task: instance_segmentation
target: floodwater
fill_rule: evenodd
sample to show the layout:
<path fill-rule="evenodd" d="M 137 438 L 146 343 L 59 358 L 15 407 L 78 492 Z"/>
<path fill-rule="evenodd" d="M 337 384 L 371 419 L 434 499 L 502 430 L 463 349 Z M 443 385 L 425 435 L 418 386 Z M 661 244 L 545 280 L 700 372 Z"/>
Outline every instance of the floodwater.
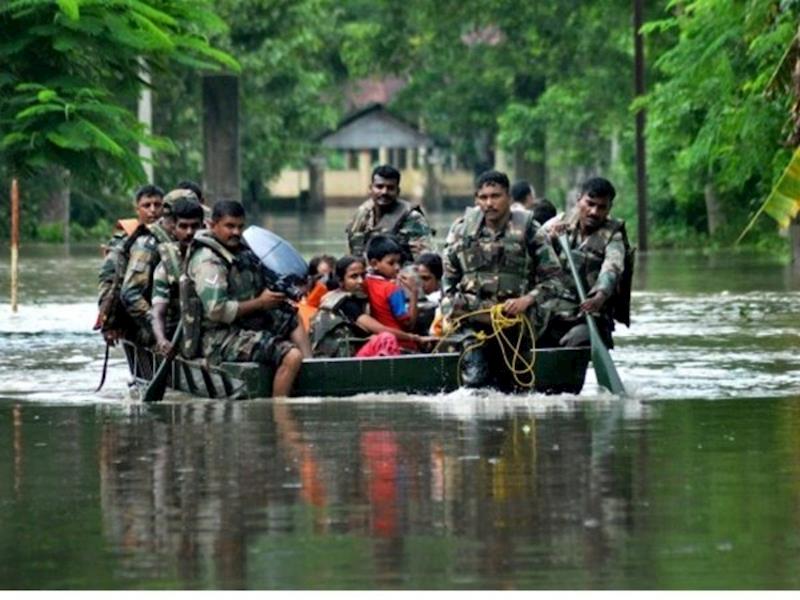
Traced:
<path fill-rule="evenodd" d="M 365 395 L 339 400 L 304 398 L 234 402 L 192 400 L 172 392 L 158 405 L 144 406 L 129 396 L 122 354 L 112 353 L 106 386 L 96 395 L 104 348 L 92 331 L 97 248 L 24 246 L 21 255 L 21 307 L 13 316 L 7 303 L 8 261 L 0 264 L 0 589 L 797 589 L 800 582 L 800 279 L 776 261 L 750 256 L 653 253 L 638 260 L 633 305 L 634 327 L 618 330 L 613 356 L 631 397 L 622 399 L 600 392 L 591 373 L 581 396 L 509 396 L 460 390 L 440 396 Z M 262 222 L 292 240 L 307 257 L 324 250 L 340 255 L 347 211 L 330 209 L 324 218 L 290 215 L 267 217 Z M 433 215 L 442 239 L 452 214 Z"/>

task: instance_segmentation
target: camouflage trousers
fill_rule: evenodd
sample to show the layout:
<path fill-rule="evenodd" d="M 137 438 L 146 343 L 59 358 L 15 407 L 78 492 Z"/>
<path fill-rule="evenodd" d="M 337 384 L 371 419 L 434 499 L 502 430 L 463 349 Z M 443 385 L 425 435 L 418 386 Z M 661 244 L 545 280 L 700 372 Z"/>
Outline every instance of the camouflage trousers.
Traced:
<path fill-rule="evenodd" d="M 276 314 L 272 315 L 274 321 L 271 327 L 259 330 L 247 329 L 235 326 L 204 332 L 202 341 L 204 355 L 211 363 L 230 362 L 257 362 L 277 368 L 291 349 L 296 347 L 294 343 L 290 341 L 289 336 L 299 322 L 295 314 L 275 310 Z"/>
<path fill-rule="evenodd" d="M 488 339 L 482 344 L 478 343 L 477 333 L 481 332 L 487 335 L 491 335 L 491 331 L 488 327 L 473 323 L 469 326 L 462 328 L 457 335 L 450 338 L 451 343 L 446 349 L 450 351 L 464 352 L 460 362 L 461 370 L 461 381 L 464 386 L 473 388 L 490 387 L 509 393 L 524 391 L 516 382 L 505 361 L 504 354 L 497 338 Z M 527 359 L 531 349 L 530 340 L 524 339 L 519 351 Z M 516 340 L 519 332 L 519 325 L 505 331 L 510 340 Z M 506 349 L 506 356 L 513 361 L 513 355 Z"/>
<path fill-rule="evenodd" d="M 541 347 L 590 347 L 590 336 L 588 326 L 584 316 L 573 318 L 566 318 L 559 316 L 553 316 L 549 320 L 545 329 L 537 341 L 537 345 Z M 615 324 L 607 315 L 598 315 L 595 319 L 600 336 L 607 347 L 614 349 L 612 333 Z"/>

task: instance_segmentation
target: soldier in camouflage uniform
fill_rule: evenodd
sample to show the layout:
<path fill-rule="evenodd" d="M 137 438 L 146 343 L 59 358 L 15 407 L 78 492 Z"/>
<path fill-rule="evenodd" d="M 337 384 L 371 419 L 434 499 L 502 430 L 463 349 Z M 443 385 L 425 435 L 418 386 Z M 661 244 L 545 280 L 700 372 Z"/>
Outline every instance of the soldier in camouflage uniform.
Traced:
<path fill-rule="evenodd" d="M 163 191 L 155 185 L 145 185 L 137 190 L 135 198 L 136 219 L 126 219 L 118 221 L 112 239 L 103 247 L 104 253 L 104 258 L 98 274 L 98 305 L 100 312 L 95 328 L 100 330 L 106 342 L 113 345 L 119 338 L 134 333 L 108 326 L 104 321 L 110 315 L 106 314 L 111 298 L 109 296 L 117 292 L 125 272 L 116 273 L 120 263 L 120 257 L 130 237 L 136 233 L 139 226 L 148 226 L 154 224 L 162 217 L 163 205 Z"/>
<path fill-rule="evenodd" d="M 160 259 L 158 245 L 174 240 L 159 222 L 147 224 L 147 231 L 138 235 L 130 248 L 130 252 L 120 291 L 120 298 L 122 305 L 134 324 L 135 330 L 131 337 L 137 344 L 148 346 L 155 342 L 150 317 L 153 273 Z M 160 205 L 159 211 L 163 212 L 163 192 L 157 188 L 151 194 L 153 202 Z"/>
<path fill-rule="evenodd" d="M 360 206 L 346 230 L 349 254 L 357 256 L 365 256 L 368 242 L 376 234 L 388 234 L 394 236 L 403 248 L 403 264 L 411 262 L 424 252 L 431 251 L 433 246 L 432 238 L 433 232 L 419 206 L 413 205 L 405 200 L 398 199 L 400 188 L 400 172 L 388 165 L 380 165 L 373 170 L 369 192 L 370 198 Z"/>
<path fill-rule="evenodd" d="M 180 318 L 179 280 L 184 256 L 195 234 L 202 226 L 204 214 L 201 206 L 191 193 L 175 200 L 171 210 L 174 221 L 174 236 L 176 241 L 162 244 L 158 248 L 160 259 L 153 276 L 152 308 L 152 325 L 158 351 L 165 355 L 172 353 L 172 338 Z M 171 192 L 166 198 L 170 198 Z"/>
<path fill-rule="evenodd" d="M 448 234 L 444 256 L 444 267 L 442 312 L 449 321 L 474 311 L 502 303 L 505 315 L 513 316 L 525 313 L 535 320 L 534 306 L 558 289 L 563 272 L 550 241 L 534 220 L 531 212 L 524 209 L 512 210 L 508 177 L 503 173 L 488 170 L 479 177 L 476 184 L 476 206 L 468 208 L 465 214 L 453 224 Z M 495 385 L 502 389 L 514 389 L 504 364 L 496 359 L 502 354 L 491 340 L 464 356 L 462 378 L 467 386 Z M 476 331 L 489 331 L 486 315 L 464 319 L 459 330 L 466 338 L 464 347 L 474 341 Z M 512 332 L 511 339 L 517 339 Z"/>
<path fill-rule="evenodd" d="M 288 396 L 304 357 L 311 357 L 311 350 L 307 335 L 284 294 L 270 290 L 260 261 L 241 239 L 244 223 L 244 210 L 241 203 L 223 200 L 216 203 L 213 210 L 211 228 L 196 235 L 187 259 L 185 274 L 181 279 L 181 302 L 184 337 L 183 352 L 193 359 L 199 345 L 203 356 L 211 362 L 257 361 L 274 367 L 273 397 Z"/>
<path fill-rule="evenodd" d="M 174 194 L 174 200 L 183 197 L 189 199 L 194 199 L 199 202 L 204 213 L 203 227 L 210 227 L 212 213 L 211 208 L 207 205 L 207 201 L 199 185 L 191 180 L 184 180 L 179 182 L 174 190 L 172 190 L 168 196 Z"/>
<path fill-rule="evenodd" d="M 612 333 L 615 319 L 629 326 L 629 309 L 633 256 L 623 221 L 608 217 L 616 194 L 612 184 L 604 178 L 592 178 L 584 183 L 575 209 L 569 214 L 557 215 L 543 226 L 552 239 L 565 271 L 569 268 L 557 237 L 565 233 L 587 297 L 586 301 L 581 304 L 572 275 L 565 279 L 566 285 L 542 307 L 549 322 L 541 343 L 552 346 L 586 346 L 590 343 L 588 327 L 585 321 L 584 313 L 593 314 L 606 344 L 613 348 Z"/>

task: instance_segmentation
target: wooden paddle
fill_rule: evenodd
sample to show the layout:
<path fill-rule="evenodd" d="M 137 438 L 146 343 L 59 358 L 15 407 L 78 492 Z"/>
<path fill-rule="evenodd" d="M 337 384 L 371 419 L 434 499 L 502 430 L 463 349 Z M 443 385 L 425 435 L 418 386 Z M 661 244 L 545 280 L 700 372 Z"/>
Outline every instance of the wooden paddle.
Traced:
<path fill-rule="evenodd" d="M 626 392 L 612 359 L 609 351 L 606 347 L 600 335 L 599 330 L 593 316 L 589 313 L 585 313 L 587 324 L 589 329 L 591 346 L 591 358 L 598 383 L 613 393 L 619 395 L 626 395 Z M 586 300 L 585 292 L 572 256 L 566 235 L 562 234 L 558 236 L 559 242 L 566 256 L 572 276 L 576 286 L 581 303 Z"/>
<path fill-rule="evenodd" d="M 171 355 L 164 358 L 152 379 L 142 393 L 142 401 L 147 403 L 154 402 L 158 402 L 162 400 L 166 389 L 167 377 L 169 373 L 169 368 L 173 361 L 174 353 L 178 351 L 177 346 L 180 341 L 182 334 L 182 321 L 178 325 L 171 341 L 173 350 Z"/>

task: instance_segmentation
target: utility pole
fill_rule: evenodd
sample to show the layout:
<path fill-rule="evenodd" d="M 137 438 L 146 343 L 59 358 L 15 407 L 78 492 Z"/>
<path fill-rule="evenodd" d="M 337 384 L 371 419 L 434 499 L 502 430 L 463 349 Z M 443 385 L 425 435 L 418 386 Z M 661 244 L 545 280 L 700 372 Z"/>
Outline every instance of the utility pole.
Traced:
<path fill-rule="evenodd" d="M 16 313 L 18 309 L 18 270 L 19 222 L 19 199 L 18 180 L 13 176 L 11 186 L 11 237 L 10 258 L 11 262 L 10 267 L 10 301 L 12 313 Z"/>
<path fill-rule="evenodd" d="M 646 252 L 648 244 L 647 227 L 647 181 L 645 131 L 646 119 L 645 110 L 641 108 L 636 112 L 635 119 L 636 175 L 637 212 L 638 218 L 637 244 L 639 252 Z M 640 30 L 643 24 L 644 0 L 633 0 L 634 54 L 635 62 L 634 77 L 635 97 L 639 98 L 645 94 L 645 70 L 643 40 Z"/>

